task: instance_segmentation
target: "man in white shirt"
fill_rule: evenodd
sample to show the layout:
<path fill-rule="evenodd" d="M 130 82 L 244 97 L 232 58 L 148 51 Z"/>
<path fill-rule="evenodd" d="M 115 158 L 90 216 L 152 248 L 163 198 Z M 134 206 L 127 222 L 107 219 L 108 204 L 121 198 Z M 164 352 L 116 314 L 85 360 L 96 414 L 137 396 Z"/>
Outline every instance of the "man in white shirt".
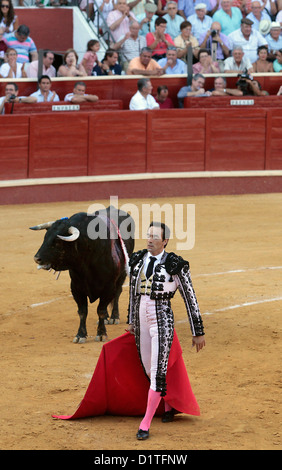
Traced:
<path fill-rule="evenodd" d="M 39 90 L 35 92 L 30 95 L 32 97 L 36 97 L 38 103 L 41 102 L 53 102 L 60 101 L 59 97 L 55 91 L 51 91 L 51 80 L 49 76 L 47 75 L 42 75 L 38 81 L 39 89 Z"/>
<path fill-rule="evenodd" d="M 156 101 L 154 97 L 151 95 L 153 87 L 150 80 L 151 79 L 143 78 L 138 80 L 137 84 L 138 90 L 136 94 L 131 98 L 129 106 L 129 110 L 136 110 L 155 109 L 159 109 L 159 105 Z"/>
<path fill-rule="evenodd" d="M 87 94 L 86 93 L 86 84 L 80 81 L 75 83 L 72 93 L 69 93 L 65 96 L 64 101 L 75 103 L 75 104 L 85 102 L 97 102 L 99 99 L 97 95 Z"/>
<path fill-rule="evenodd" d="M 252 73 L 253 69 L 252 64 L 248 58 L 244 56 L 244 52 L 241 46 L 235 46 L 232 52 L 232 57 L 228 57 L 228 58 L 224 60 L 224 72 L 227 73 L 236 73 L 241 72 L 247 70 L 248 74 Z"/>
<path fill-rule="evenodd" d="M 241 27 L 228 35 L 228 39 L 229 39 L 232 50 L 234 46 L 241 46 L 243 50 L 246 57 L 249 58 L 252 64 L 258 59 L 257 51 L 258 47 L 264 45 L 268 46 L 266 39 L 256 30 L 252 28 L 253 22 L 247 18 L 243 18 L 241 21 Z"/>

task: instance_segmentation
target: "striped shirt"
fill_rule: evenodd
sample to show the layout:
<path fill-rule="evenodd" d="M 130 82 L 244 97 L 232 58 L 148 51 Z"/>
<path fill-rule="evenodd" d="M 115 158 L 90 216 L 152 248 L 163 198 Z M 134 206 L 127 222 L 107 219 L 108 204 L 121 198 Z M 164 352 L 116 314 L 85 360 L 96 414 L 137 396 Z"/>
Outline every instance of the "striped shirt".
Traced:
<path fill-rule="evenodd" d="M 13 48 L 17 51 L 18 56 L 17 57 L 17 62 L 22 63 L 24 63 L 29 62 L 29 54 L 33 52 L 37 52 L 37 50 L 34 41 L 29 37 L 28 36 L 24 42 L 19 42 L 14 33 L 9 33 L 3 37 L 3 41 L 7 44 L 8 47 Z"/>

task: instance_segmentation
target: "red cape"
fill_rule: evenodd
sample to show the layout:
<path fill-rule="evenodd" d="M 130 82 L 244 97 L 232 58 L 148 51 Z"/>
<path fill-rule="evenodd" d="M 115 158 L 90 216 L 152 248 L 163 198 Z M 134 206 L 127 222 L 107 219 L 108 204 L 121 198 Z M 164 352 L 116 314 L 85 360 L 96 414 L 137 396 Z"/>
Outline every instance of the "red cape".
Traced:
<path fill-rule="evenodd" d="M 54 418 L 65 419 L 73 419 L 103 415 L 141 416 L 145 414 L 149 382 L 141 365 L 133 334 L 126 333 L 121 336 L 104 344 L 91 380 L 84 397 L 75 413 L 71 415 L 53 415 Z M 182 356 L 182 350 L 175 331 L 169 358 L 167 374 L 167 394 L 164 398 L 171 406 L 180 412 L 192 415 L 200 415 L 200 410 L 192 390 Z M 162 399 L 156 414 L 161 415 L 164 410 L 164 403 Z"/>

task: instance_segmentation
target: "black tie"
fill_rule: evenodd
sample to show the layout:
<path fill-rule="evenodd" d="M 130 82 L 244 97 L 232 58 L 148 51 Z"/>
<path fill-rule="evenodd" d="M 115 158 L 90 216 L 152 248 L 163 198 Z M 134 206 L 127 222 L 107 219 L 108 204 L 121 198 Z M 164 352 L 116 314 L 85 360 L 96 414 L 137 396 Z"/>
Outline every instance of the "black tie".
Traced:
<path fill-rule="evenodd" d="M 146 278 L 149 279 L 151 276 L 153 272 L 153 267 L 156 260 L 156 258 L 154 257 L 150 257 L 150 261 L 147 268 L 146 274 Z"/>

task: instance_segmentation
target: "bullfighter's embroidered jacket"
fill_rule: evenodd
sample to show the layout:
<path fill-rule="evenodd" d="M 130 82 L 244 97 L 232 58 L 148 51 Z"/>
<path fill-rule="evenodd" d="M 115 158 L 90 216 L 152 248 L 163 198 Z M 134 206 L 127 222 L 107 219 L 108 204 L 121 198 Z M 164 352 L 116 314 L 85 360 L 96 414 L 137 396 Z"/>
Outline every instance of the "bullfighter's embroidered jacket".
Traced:
<path fill-rule="evenodd" d="M 159 333 L 159 368 L 157 378 L 157 391 L 161 391 L 163 397 L 166 393 L 166 373 L 169 354 L 173 338 L 174 326 L 174 318 L 170 301 L 178 288 L 184 301 L 187 312 L 192 334 L 194 336 L 200 336 L 204 334 L 204 330 L 201 316 L 196 296 L 192 284 L 189 267 L 189 263 L 179 256 L 173 253 L 164 252 L 160 262 L 156 267 L 149 286 L 146 286 L 147 291 L 143 292 L 142 281 L 142 273 L 147 250 L 145 249 L 132 254 L 129 261 L 130 271 L 130 289 L 128 315 L 129 323 L 134 325 L 136 344 L 142 364 L 142 359 L 140 353 L 140 334 L 139 315 L 140 301 L 142 293 L 146 293 L 150 296 L 150 299 L 155 300 L 156 307 L 156 311 Z"/>

